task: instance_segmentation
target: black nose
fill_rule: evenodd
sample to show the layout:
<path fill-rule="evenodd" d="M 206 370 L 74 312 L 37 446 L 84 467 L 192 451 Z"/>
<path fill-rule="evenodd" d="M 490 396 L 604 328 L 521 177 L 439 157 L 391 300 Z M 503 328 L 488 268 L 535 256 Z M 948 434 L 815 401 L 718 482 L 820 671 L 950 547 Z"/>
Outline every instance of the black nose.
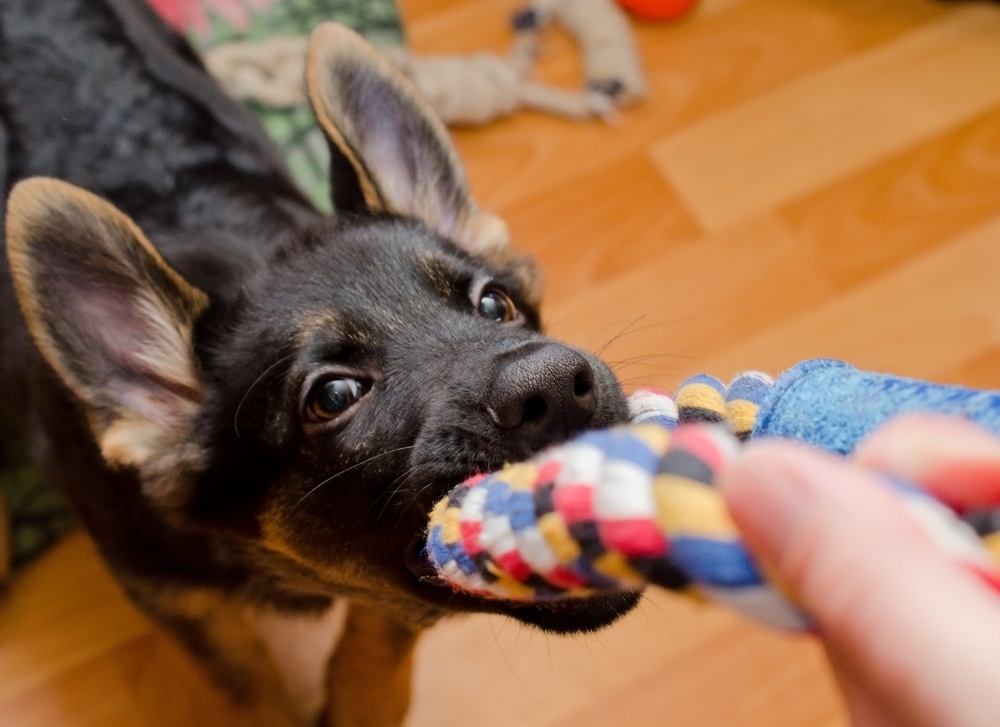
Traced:
<path fill-rule="evenodd" d="M 533 449 L 564 440 L 589 426 L 596 408 L 595 377 L 592 367 L 582 355 L 562 345 L 544 344 L 542 346 L 519 349 L 505 356 L 486 401 L 487 411 L 495 426 L 516 436 Z"/>

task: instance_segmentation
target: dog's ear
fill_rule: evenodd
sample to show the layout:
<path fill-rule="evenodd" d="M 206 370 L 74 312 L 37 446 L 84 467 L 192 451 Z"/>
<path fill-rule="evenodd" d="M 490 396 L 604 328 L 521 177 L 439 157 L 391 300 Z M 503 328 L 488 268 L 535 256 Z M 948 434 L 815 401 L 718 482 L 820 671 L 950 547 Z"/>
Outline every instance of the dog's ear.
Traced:
<path fill-rule="evenodd" d="M 470 194 L 464 170 L 444 126 L 409 80 L 385 57 L 354 32 L 336 23 L 325 23 L 314 30 L 309 43 L 306 74 L 309 97 L 315 114 L 330 142 L 332 157 L 331 170 L 334 206 L 337 210 L 387 212 L 416 218 L 473 253 L 504 261 L 512 256 L 506 225 L 497 216 L 478 210 Z"/>
<path fill-rule="evenodd" d="M 195 418 L 201 409 L 203 392 L 192 344 L 194 323 L 209 303 L 205 294 L 186 283 L 165 261 L 128 217 L 104 200 L 69 184 L 53 179 L 36 178 L 20 182 L 10 194 L 7 213 L 7 247 L 14 286 L 31 335 L 45 359 L 82 403 L 104 459 L 113 466 L 134 466 L 142 473 L 144 485 L 155 498 L 170 498 L 177 472 L 200 455 L 189 438 Z"/>

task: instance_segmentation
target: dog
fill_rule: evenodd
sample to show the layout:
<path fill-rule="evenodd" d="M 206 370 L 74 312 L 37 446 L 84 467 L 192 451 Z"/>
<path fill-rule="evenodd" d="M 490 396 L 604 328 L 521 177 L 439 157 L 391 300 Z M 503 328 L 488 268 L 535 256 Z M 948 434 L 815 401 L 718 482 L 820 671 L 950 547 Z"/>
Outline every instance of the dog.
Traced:
<path fill-rule="evenodd" d="M 513 248 L 502 221 L 477 207 L 446 131 L 407 81 L 357 35 L 335 24 L 321 25 L 310 38 L 306 71 L 310 102 L 330 145 L 333 218 L 320 214 L 293 184 L 276 150 L 251 115 L 217 88 L 187 44 L 138 0 L 5 0 L 0 6 L 0 176 L 7 201 L 0 292 L 3 456 L 29 458 L 41 478 L 64 493 L 129 599 L 188 650 L 232 699 L 242 722 L 252 725 L 398 725 L 407 710 L 413 645 L 422 629 L 453 612 L 496 612 L 548 631 L 570 633 L 603 628 L 633 607 L 640 595 L 627 593 L 537 605 L 485 600 L 452 592 L 431 574 L 421 548 L 430 505 L 457 483 L 583 431 L 625 421 L 627 405 L 613 372 L 593 355 L 548 338 L 540 330 L 538 270 Z"/>

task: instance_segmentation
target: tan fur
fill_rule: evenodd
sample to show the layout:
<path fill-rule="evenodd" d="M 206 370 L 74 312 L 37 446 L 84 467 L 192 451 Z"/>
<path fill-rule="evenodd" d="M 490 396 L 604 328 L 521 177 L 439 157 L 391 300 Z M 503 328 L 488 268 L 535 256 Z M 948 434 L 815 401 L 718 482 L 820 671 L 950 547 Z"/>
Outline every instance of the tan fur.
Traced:
<path fill-rule="evenodd" d="M 328 612 L 315 616 L 288 617 L 236 603 L 209 589 L 154 591 L 157 607 L 199 623 L 216 653 L 205 662 L 210 674 L 241 696 L 236 705 L 247 727 L 303 727 L 314 724 L 319 707 L 325 702 L 328 709 L 328 727 L 396 727 L 403 723 L 410 699 L 413 652 L 420 630 L 402 625 L 374 606 L 338 601 Z M 253 684 L 252 692 L 243 688 Z"/>
<path fill-rule="evenodd" d="M 379 606 L 368 602 L 351 602 L 337 640 L 335 649 L 331 649 L 326 675 L 325 694 L 328 711 L 327 727 L 396 727 L 404 722 L 410 699 L 413 653 L 421 628 L 402 624 Z M 272 514 L 261 519 L 264 546 L 299 562 L 304 562 L 286 542 L 276 516 Z M 329 575 L 337 581 L 365 585 L 365 579 L 359 576 L 353 578 L 344 572 Z"/>
<path fill-rule="evenodd" d="M 286 616 L 272 611 L 247 610 L 247 621 L 260 638 L 281 675 L 285 690 L 299 719 L 312 726 L 327 700 L 326 672 L 328 663 L 339 643 L 345 630 L 348 608 L 348 602 L 340 598 L 325 614 L 315 615 Z"/>
<path fill-rule="evenodd" d="M 280 514 L 271 510 L 263 514 L 259 520 L 261 531 L 261 545 L 272 552 L 284 557 L 309 571 L 316 572 L 328 582 L 337 586 L 342 593 L 354 594 L 377 590 L 380 583 L 373 575 L 358 568 L 353 568 L 346 564 L 335 570 L 306 558 L 288 543 L 288 539 L 280 522 Z M 388 589 L 388 584 L 384 584 Z"/>
<path fill-rule="evenodd" d="M 329 715 L 328 727 L 385 727 L 402 724 L 410 702 L 413 655 L 419 631 L 400 624 L 382 612 L 370 606 L 351 604 L 343 637 L 330 662 L 328 675 Z"/>
<path fill-rule="evenodd" d="M 346 115 L 340 112 L 338 97 L 341 89 L 331 87 L 331 80 L 336 76 L 328 71 L 343 62 L 352 62 L 359 66 L 378 73 L 413 107 L 413 113 L 425 120 L 449 158 L 450 165 L 460 173 L 456 177 L 462 186 L 461 192 L 467 193 L 465 178 L 460 160 L 451 143 L 447 129 L 433 110 L 408 78 L 383 54 L 378 51 L 354 31 L 338 23 L 328 22 L 318 26 L 311 35 L 308 48 L 306 77 L 308 93 L 318 120 L 340 147 L 341 141 L 349 144 L 358 136 L 356 130 L 345 124 Z M 389 207 L 387 211 L 400 211 Z M 393 200 L 385 200 L 391 206 Z"/>
<path fill-rule="evenodd" d="M 200 386 L 194 366 L 192 331 L 195 321 L 208 306 L 208 297 L 181 278 L 167 263 L 131 219 L 97 196 L 57 179 L 35 178 L 19 182 L 10 194 L 7 217 L 7 244 L 15 290 L 31 335 L 40 351 L 70 389 L 87 404 L 90 423 L 106 461 L 113 466 L 129 465 L 145 470 L 152 485 L 175 473 L 181 458 L 197 460 L 201 454 L 186 444 L 188 427 L 198 408 Z M 138 358 L 185 395 L 170 394 L 177 414 L 173 421 L 144 416 L 142 401 L 133 409 L 108 413 L 99 393 L 79 376 L 53 339 L 44 314 L 46 305 L 36 288 L 36 262 L 33 242 L 56 222 L 66 218 L 72 219 L 77 229 L 87 229 L 103 247 L 101 251 L 121 261 L 122 268 L 129 268 L 128 256 L 136 250 L 169 282 L 163 299 L 142 291 L 135 307 L 145 314 L 154 338 L 140 342 Z"/>
<path fill-rule="evenodd" d="M 178 277 L 197 299 L 194 308 L 194 314 L 190 320 L 179 319 L 167 315 L 161 302 L 146 293 L 140 294 L 135 301 L 137 308 L 143 311 L 153 325 L 155 333 L 155 341 L 144 341 L 138 358 L 176 385 L 188 389 L 191 394 L 198 392 L 200 384 L 192 366 L 193 331 L 191 326 L 208 304 L 208 298 Z M 164 269 L 173 272 L 163 261 Z M 148 242 L 139 232 L 141 240 Z"/>
<path fill-rule="evenodd" d="M 215 590 L 203 589 L 166 590 L 156 589 L 139 595 L 148 602 L 152 598 L 160 611 L 177 615 L 197 623 L 214 652 L 202 660 L 210 676 L 227 687 L 227 692 L 235 696 L 235 706 L 241 717 L 240 723 L 250 727 L 305 727 L 308 722 L 294 717 L 304 711 L 294 705 L 285 687 L 285 680 L 267 646 L 248 617 L 247 606 L 229 600 Z"/>
<path fill-rule="evenodd" d="M 112 205 L 99 197 L 60 179 L 36 177 L 21 181 L 13 188 L 8 198 L 6 228 L 8 252 L 12 262 L 18 261 L 21 270 L 30 270 L 31 264 L 29 249 L 33 229 L 41 220 L 62 209 L 69 209 L 79 216 L 78 225 L 87 221 L 105 228 L 108 233 L 134 240 L 163 271 L 183 296 L 185 306 L 194 320 L 208 307 L 209 301 L 206 295 L 188 283 L 170 267 L 134 222 Z M 15 273 L 15 285 L 21 287 L 28 281 Z M 23 293 L 19 290 L 19 301 Z"/>
<path fill-rule="evenodd" d="M 540 305 L 544 288 L 544 275 L 532 257 L 524 255 L 516 255 L 508 262 L 514 269 L 525 291 L 529 302 L 536 307 Z"/>
<path fill-rule="evenodd" d="M 295 336 L 297 342 L 305 343 L 311 340 L 318 333 L 334 331 L 343 332 L 343 318 L 337 311 L 317 309 L 303 312 L 297 319 L 297 326 Z M 373 346 L 377 344 L 369 332 L 362 330 L 352 330 L 351 335 L 352 342 L 362 346 Z"/>
<path fill-rule="evenodd" d="M 359 178 L 366 204 L 375 211 L 384 211 L 416 218 L 448 237 L 470 252 L 498 262 L 507 262 L 514 255 L 506 225 L 499 217 L 478 209 L 469 191 L 463 167 L 443 123 L 412 83 L 387 57 L 377 51 L 353 31 L 335 23 L 325 23 L 314 30 L 309 43 L 306 76 L 309 97 L 319 124 L 349 161 Z M 446 160 L 456 181 L 457 189 L 450 190 L 459 196 L 460 207 L 453 213 L 443 208 L 441 198 L 425 189 L 394 189 L 390 178 L 381 178 L 361 160 L 363 150 L 358 148 L 360 135 L 339 103 L 339 90 L 331 87 L 335 75 L 329 71 L 344 63 L 351 63 L 379 73 L 412 108 L 412 114 L 423 119 Z"/>
<path fill-rule="evenodd" d="M 266 512 L 259 520 L 261 531 L 261 545 L 271 551 L 283 556 L 307 569 L 313 569 L 316 565 L 306 559 L 287 543 L 277 516 L 271 512 Z"/>
<path fill-rule="evenodd" d="M 331 115 L 333 90 L 328 87 L 326 70 L 332 61 L 333 49 L 343 41 L 347 45 L 343 52 L 367 52 L 354 42 L 353 33 L 336 23 L 326 23 L 317 27 L 312 34 L 309 42 L 306 63 L 306 81 L 308 94 L 317 120 L 328 137 L 340 150 L 349 161 L 357 174 L 366 205 L 374 211 L 386 211 L 386 205 L 366 168 L 353 147 Z"/>
<path fill-rule="evenodd" d="M 163 448 L 161 425 L 138 417 L 125 415 L 113 421 L 100 436 L 99 442 L 102 455 L 107 462 L 113 466 L 125 466 L 132 465 L 140 467 L 158 454 Z"/>
<path fill-rule="evenodd" d="M 508 227 L 502 219 L 492 213 L 477 211 L 469 216 L 464 226 L 463 232 L 466 238 L 459 242 L 473 253 L 494 260 L 501 259 L 511 253 L 512 243 Z"/>

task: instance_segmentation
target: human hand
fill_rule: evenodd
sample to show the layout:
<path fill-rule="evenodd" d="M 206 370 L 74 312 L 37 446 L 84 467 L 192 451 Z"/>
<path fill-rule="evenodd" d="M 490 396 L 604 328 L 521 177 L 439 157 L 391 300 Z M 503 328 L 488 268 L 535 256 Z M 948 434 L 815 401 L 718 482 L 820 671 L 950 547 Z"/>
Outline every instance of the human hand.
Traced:
<path fill-rule="evenodd" d="M 867 438 L 849 461 L 787 442 L 761 441 L 750 444 L 718 482 L 733 516 L 753 554 L 814 619 L 847 702 L 853 724 L 859 727 L 994 727 L 1000 723 L 1000 597 L 972 573 L 955 564 L 935 546 L 888 489 L 878 483 L 871 471 L 887 472 L 924 487 L 957 509 L 1000 504 L 1000 440 L 964 421 L 915 415 L 894 420 Z"/>

